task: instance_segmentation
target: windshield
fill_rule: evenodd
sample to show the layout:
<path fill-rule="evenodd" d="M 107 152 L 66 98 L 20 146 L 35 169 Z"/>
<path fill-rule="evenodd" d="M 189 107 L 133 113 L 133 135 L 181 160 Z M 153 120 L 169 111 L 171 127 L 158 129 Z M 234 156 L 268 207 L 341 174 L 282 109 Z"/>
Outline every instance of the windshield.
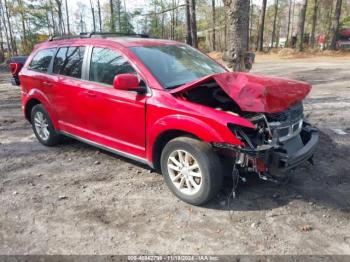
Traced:
<path fill-rule="evenodd" d="M 187 45 L 163 45 L 161 46 L 130 47 L 130 49 L 143 63 L 151 72 L 154 76 L 166 89 L 171 89 L 211 74 L 227 72 L 225 69 L 197 50 Z"/>

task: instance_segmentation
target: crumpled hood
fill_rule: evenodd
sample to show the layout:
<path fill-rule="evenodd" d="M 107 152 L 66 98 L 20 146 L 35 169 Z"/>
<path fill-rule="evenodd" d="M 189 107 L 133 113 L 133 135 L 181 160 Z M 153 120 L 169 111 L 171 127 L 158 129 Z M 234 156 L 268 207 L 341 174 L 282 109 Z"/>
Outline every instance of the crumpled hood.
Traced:
<path fill-rule="evenodd" d="M 303 100 L 311 90 L 311 86 L 307 83 L 280 78 L 275 77 L 261 76 L 238 72 L 226 72 L 207 76 L 198 80 L 191 82 L 170 91 L 173 94 L 183 92 L 189 90 L 212 80 L 215 80 L 218 85 L 222 88 L 224 92 L 236 102 L 242 111 L 271 113 L 284 111 L 294 104 Z"/>

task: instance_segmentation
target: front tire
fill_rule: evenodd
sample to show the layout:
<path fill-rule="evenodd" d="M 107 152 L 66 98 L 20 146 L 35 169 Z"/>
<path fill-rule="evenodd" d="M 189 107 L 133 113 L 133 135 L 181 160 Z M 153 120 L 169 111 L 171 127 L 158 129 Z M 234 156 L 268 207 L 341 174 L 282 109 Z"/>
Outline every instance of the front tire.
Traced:
<path fill-rule="evenodd" d="M 161 157 L 161 169 L 166 183 L 169 188 L 177 197 L 186 202 L 195 205 L 203 205 L 213 198 L 218 192 L 222 186 L 223 177 L 221 164 L 219 158 L 210 145 L 201 141 L 187 137 L 179 137 L 168 142 L 164 148 Z"/>
<path fill-rule="evenodd" d="M 61 135 L 57 133 L 47 112 L 44 107 L 40 104 L 33 106 L 31 113 L 31 122 L 33 130 L 39 142 L 46 146 L 53 146 L 59 144 L 61 141 L 62 136 Z"/>

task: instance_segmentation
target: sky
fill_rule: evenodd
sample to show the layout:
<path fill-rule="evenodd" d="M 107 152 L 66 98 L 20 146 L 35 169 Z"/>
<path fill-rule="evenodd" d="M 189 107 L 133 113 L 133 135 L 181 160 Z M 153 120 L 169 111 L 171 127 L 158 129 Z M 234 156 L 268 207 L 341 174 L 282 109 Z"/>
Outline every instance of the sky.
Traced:
<path fill-rule="evenodd" d="M 131 12 L 135 10 L 136 8 L 146 8 L 148 2 L 149 4 L 150 0 L 121 0 L 124 7 L 124 3 L 125 3 L 127 11 Z M 83 3 L 88 7 L 90 8 L 90 0 L 67 0 L 67 1 L 69 12 L 70 17 L 74 17 L 75 14 L 78 9 L 78 5 L 76 5 L 80 2 Z M 92 22 L 92 18 L 91 13 L 89 8 L 86 13 L 88 17 L 84 18 L 87 24 L 87 31 L 93 31 Z M 100 0 L 100 5 L 102 6 L 107 3 L 109 3 L 109 0 Z M 97 7 L 97 0 L 92 0 L 93 4 Z M 147 13 L 147 10 L 145 9 L 145 13 Z"/>

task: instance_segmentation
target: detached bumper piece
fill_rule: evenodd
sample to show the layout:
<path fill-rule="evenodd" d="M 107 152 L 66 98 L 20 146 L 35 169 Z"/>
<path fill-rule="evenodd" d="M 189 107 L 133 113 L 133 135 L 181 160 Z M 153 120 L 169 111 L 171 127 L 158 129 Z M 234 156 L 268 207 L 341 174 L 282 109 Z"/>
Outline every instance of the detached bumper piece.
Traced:
<path fill-rule="evenodd" d="M 309 160 L 312 164 L 312 159 L 318 143 L 319 141 L 319 134 L 317 129 L 305 124 L 304 125 L 298 138 L 302 142 L 302 147 L 296 150 L 292 153 L 287 152 L 288 150 L 282 146 L 273 151 L 274 152 L 270 155 L 269 166 L 269 172 L 273 175 L 279 176 L 277 175 L 283 173 L 295 168 L 305 162 Z"/>

